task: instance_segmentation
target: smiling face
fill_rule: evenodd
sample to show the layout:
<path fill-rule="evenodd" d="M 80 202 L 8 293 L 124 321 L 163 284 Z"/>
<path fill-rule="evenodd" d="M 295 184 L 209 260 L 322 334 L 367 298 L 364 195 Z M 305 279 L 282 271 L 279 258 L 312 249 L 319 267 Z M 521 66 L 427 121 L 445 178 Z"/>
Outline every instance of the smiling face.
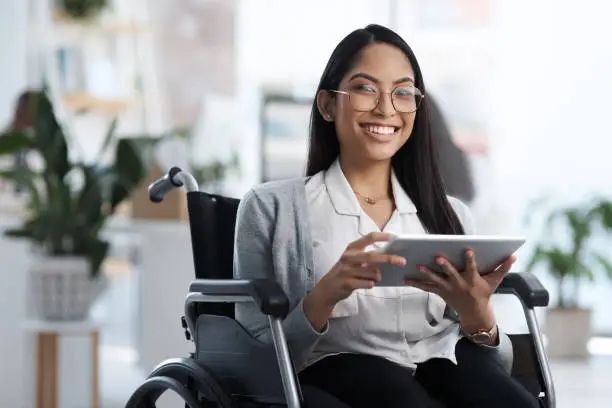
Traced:
<path fill-rule="evenodd" d="M 386 43 L 374 43 L 364 48 L 357 60 L 343 78 L 337 90 L 331 92 L 321 91 L 317 97 L 319 110 L 325 119 L 334 122 L 342 156 L 353 161 L 379 161 L 390 160 L 409 138 L 413 128 L 415 116 L 414 105 L 419 93 L 414 87 L 414 72 L 408 58 L 400 49 Z"/>

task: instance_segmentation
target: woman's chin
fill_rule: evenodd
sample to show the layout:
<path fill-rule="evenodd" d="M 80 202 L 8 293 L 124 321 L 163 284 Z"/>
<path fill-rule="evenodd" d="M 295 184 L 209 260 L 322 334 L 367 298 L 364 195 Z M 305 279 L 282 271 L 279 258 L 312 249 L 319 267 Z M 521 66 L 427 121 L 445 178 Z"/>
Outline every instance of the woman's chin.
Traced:
<path fill-rule="evenodd" d="M 366 159 L 370 161 L 380 162 L 381 161 L 388 161 L 392 159 L 392 158 L 398 150 L 395 146 L 378 146 L 374 148 L 368 148 L 366 151 Z"/>

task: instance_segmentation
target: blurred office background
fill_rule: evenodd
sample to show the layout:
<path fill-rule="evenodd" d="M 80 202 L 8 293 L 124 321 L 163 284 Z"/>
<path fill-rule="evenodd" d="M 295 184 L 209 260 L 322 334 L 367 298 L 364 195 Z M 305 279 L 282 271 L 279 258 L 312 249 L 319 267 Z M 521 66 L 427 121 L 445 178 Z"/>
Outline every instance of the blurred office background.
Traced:
<path fill-rule="evenodd" d="M 191 166 L 208 189 L 240 198 L 255 183 L 302 174 L 307 144 L 307 123 L 314 90 L 330 53 L 340 39 L 354 29 L 375 22 L 396 29 L 413 48 L 421 64 L 428 90 L 440 107 L 450 132 L 448 160 L 465 161 L 474 186 L 457 187 L 457 193 L 471 205 L 481 234 L 525 234 L 530 242 L 520 252 L 517 270 L 524 269 L 535 246 L 547 237 L 569 246 L 570 232 L 562 227 L 544 237 L 540 227 L 550 210 L 575 205 L 581 208 L 612 197 L 612 140 L 609 132 L 612 49 L 605 45 L 612 32 L 608 17 L 612 7 L 603 1 L 503 0 L 108 0 L 108 8 L 92 22 L 83 22 L 58 11 L 59 0 L 0 0 L 0 130 L 11 126 L 18 96 L 27 89 L 37 89 L 45 79 L 57 113 L 71 139 L 72 153 L 92 161 L 113 118 L 118 118 L 117 134 L 121 137 L 166 137 L 151 154 L 150 179 L 172 165 Z M 193 271 L 183 203 L 177 196 L 160 208 L 146 202 L 141 191 L 116 214 L 106 228 L 113 247 L 103 270 L 111 282 L 92 310 L 91 325 L 99 331 L 99 390 L 103 408 L 120 408 L 148 371 L 165 358 L 184 356 L 191 350 L 180 326 L 183 302 Z M 606 407 L 612 400 L 612 316 L 612 280 L 594 266 L 594 281 L 580 280 L 568 289 L 582 310 L 590 311 L 586 325 L 570 312 L 563 327 L 569 338 L 577 331 L 587 333 L 586 353 L 568 358 L 551 358 L 560 408 L 575 407 L 580 402 Z M 0 406 L 32 408 L 37 369 L 33 336 L 43 329 L 29 321 L 26 305 L 30 251 L 29 244 L 0 235 Z M 61 406 L 84 408 L 91 392 L 91 342 L 62 335 L 58 380 Z M 24 194 L 0 179 L 0 228 L 17 225 L 23 214 Z M 512 332 L 526 331 L 520 306 L 514 298 L 496 297 L 496 307 L 502 328 Z M 588 242 L 612 261 L 612 236 L 599 227 Z M 551 293 L 551 306 L 555 306 L 560 289 L 544 263 L 532 268 Z M 548 311 L 538 312 L 545 334 Z M 181 406 L 171 397 L 164 397 L 163 406 Z M 13 157 L 3 157 L 2 168 L 12 167 Z"/>

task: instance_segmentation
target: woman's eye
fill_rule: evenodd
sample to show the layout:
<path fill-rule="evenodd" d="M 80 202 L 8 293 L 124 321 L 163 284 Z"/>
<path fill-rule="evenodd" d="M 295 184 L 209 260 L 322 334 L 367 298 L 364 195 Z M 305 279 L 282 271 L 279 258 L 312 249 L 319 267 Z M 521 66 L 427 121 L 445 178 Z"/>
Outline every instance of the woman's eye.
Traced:
<path fill-rule="evenodd" d="M 375 87 L 367 85 L 356 85 L 354 88 L 354 90 L 358 92 L 369 93 L 376 93 L 377 91 Z"/>
<path fill-rule="evenodd" d="M 397 88 L 394 93 L 399 96 L 401 97 L 405 97 L 414 96 L 415 94 L 414 90 L 411 88 L 407 88 L 409 87 L 405 88 Z"/>

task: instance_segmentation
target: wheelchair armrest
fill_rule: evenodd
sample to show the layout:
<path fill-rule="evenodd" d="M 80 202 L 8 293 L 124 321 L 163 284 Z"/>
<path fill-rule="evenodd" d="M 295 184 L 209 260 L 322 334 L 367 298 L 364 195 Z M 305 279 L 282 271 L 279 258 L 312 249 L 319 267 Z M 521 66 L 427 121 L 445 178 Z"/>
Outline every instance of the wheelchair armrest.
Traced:
<path fill-rule="evenodd" d="M 289 314 L 289 299 L 281 287 L 275 280 L 261 279 L 248 280 L 228 279 L 199 279 L 192 282 L 189 289 L 190 292 L 196 292 L 216 299 L 210 301 L 238 301 L 251 300 L 255 302 L 263 314 L 283 319 Z M 248 299 L 235 299 L 243 297 Z"/>
<path fill-rule="evenodd" d="M 513 294 L 517 295 L 526 307 L 530 309 L 537 307 L 546 307 L 549 303 L 549 293 L 534 274 L 524 272 L 519 273 L 510 273 L 506 275 L 496 292 L 499 293 Z"/>

